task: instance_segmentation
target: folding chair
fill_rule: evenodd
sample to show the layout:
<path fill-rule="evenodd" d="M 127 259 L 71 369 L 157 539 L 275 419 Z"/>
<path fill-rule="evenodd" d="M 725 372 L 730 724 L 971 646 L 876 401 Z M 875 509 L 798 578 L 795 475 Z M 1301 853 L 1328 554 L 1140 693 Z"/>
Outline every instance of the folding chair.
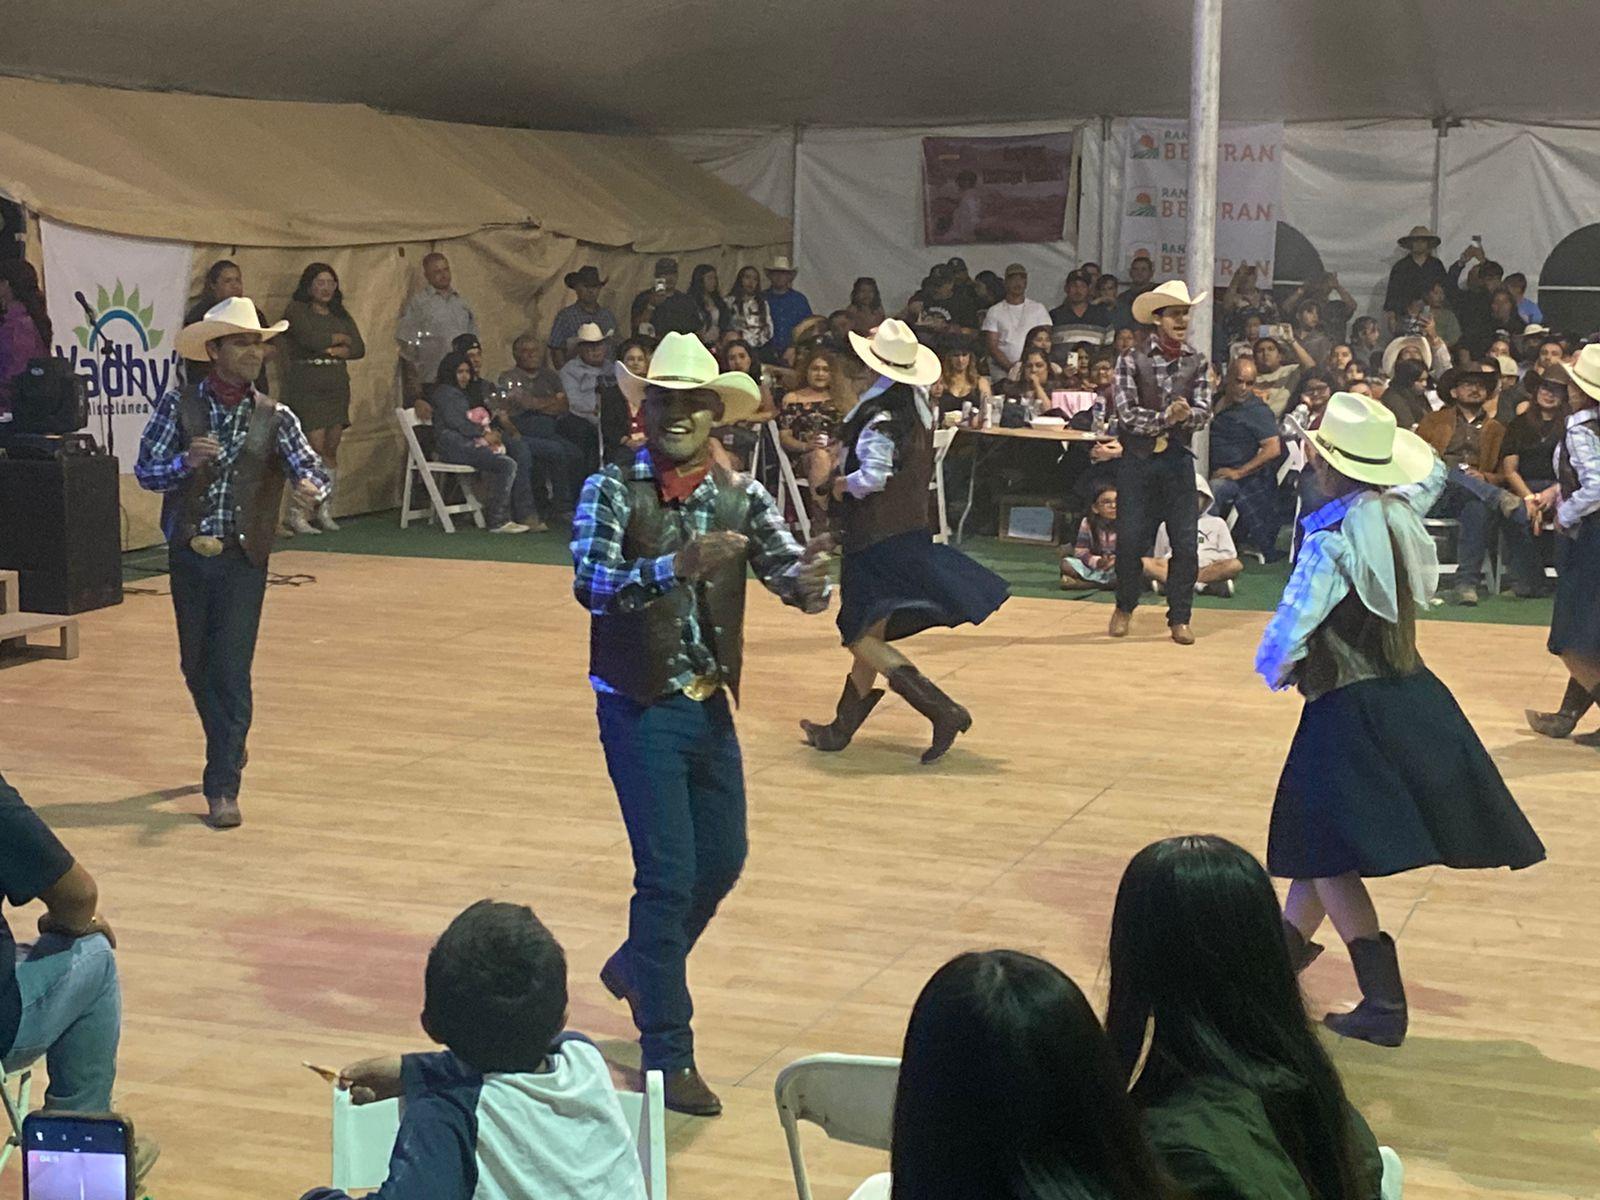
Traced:
<path fill-rule="evenodd" d="M 798 1059 L 781 1070 L 775 1082 L 775 1099 L 788 1146 L 799 1200 L 812 1200 L 800 1140 L 798 1124 L 802 1119 L 820 1125 L 830 1138 L 883 1151 L 890 1147 L 894 1102 L 900 1066 L 900 1059 L 833 1054 L 824 1054 Z"/>
<path fill-rule="evenodd" d="M 811 525 L 804 494 L 802 493 L 787 453 L 782 444 L 776 421 L 770 421 L 766 423 L 784 489 L 796 514 L 796 523 L 800 528 L 803 542 L 809 541 L 811 536 Z"/>
<path fill-rule="evenodd" d="M 950 530 L 947 517 L 944 470 L 944 462 L 957 433 L 956 427 L 939 427 L 933 431 L 934 473 L 930 488 L 935 494 L 938 513 L 938 531 L 933 538 L 936 543 L 948 543 L 950 539 Z"/>
<path fill-rule="evenodd" d="M 5 1110 L 9 1126 L 5 1141 L 0 1146 L 0 1170 L 3 1170 L 14 1150 L 21 1147 L 22 1128 L 23 1120 L 29 1111 L 31 1087 L 31 1066 L 7 1074 L 0 1066 L 0 1103 Z"/>
<path fill-rule="evenodd" d="M 346 1192 L 374 1190 L 383 1184 L 402 1115 L 402 1101 L 390 1100 L 362 1106 L 351 1105 L 348 1092 L 335 1087 L 332 1139 L 332 1187 Z M 644 1093 L 618 1090 L 617 1098 L 634 1139 L 648 1200 L 666 1200 L 666 1155 L 664 1105 L 664 1077 L 661 1071 L 646 1072 Z"/>
<path fill-rule="evenodd" d="M 412 520 L 426 516 L 430 521 L 437 519 L 447 534 L 455 531 L 452 515 L 471 514 L 478 528 L 486 528 L 486 521 L 482 507 L 471 487 L 471 477 L 475 472 L 471 466 L 429 460 L 424 454 L 415 432 L 422 423 L 413 408 L 395 407 L 395 414 L 405 441 L 407 453 L 407 466 L 400 511 L 400 526 L 405 529 Z M 437 479 L 446 476 L 455 477 L 464 499 L 459 503 L 449 505 L 444 501 Z M 428 498 L 427 506 L 412 508 L 413 483 L 419 478 Z"/>

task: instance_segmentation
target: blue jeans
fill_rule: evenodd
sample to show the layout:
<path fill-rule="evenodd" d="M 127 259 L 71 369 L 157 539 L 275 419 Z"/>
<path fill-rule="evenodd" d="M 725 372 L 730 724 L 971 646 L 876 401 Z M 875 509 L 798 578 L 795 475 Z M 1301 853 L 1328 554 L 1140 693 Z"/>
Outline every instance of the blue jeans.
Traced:
<path fill-rule="evenodd" d="M 1275 472 L 1268 466 L 1240 480 L 1214 478 L 1209 481 L 1214 501 L 1212 512 L 1223 517 L 1230 508 L 1238 508 L 1237 532 L 1242 540 L 1261 552 L 1270 562 L 1280 558 L 1276 546 L 1283 519 Z"/>
<path fill-rule="evenodd" d="M 45 1057 L 49 1076 L 46 1108 L 91 1113 L 110 1112 L 120 1034 L 121 998 L 114 952 L 102 934 L 74 940 L 50 933 L 31 946 L 18 946 L 16 976 L 22 995 L 22 1018 L 12 1050 L 4 1056 L 6 1072 L 22 1069 Z"/>
<path fill-rule="evenodd" d="M 597 455 L 597 445 L 592 426 L 578 418 L 568 419 L 564 427 L 559 419 L 546 414 L 521 412 L 513 420 L 530 450 L 535 472 L 533 485 L 537 496 L 546 482 L 549 488 L 551 509 L 558 514 L 574 511 L 585 477 L 589 472 L 589 460 Z M 571 433 L 573 420 L 583 427 L 577 434 Z"/>
<path fill-rule="evenodd" d="M 678 693 L 648 706 L 613 693 L 596 696 L 600 737 L 629 836 L 635 868 L 628 937 L 612 962 L 634 992 L 644 1069 L 676 1070 L 694 1065 L 691 1003 L 685 961 L 723 898 L 734 887 L 746 857 L 746 807 L 741 755 L 725 691 L 701 703 Z"/>
<path fill-rule="evenodd" d="M 212 558 L 201 557 L 182 544 L 169 546 L 170 583 L 179 639 L 181 668 L 205 733 L 207 755 L 202 787 L 207 798 L 238 798 L 242 764 L 253 713 L 251 674 L 266 582 L 266 569 L 253 566 L 236 547 Z"/>
<path fill-rule="evenodd" d="M 514 488 L 519 471 L 516 459 L 507 454 L 498 454 L 488 446 L 476 446 L 460 436 L 453 436 L 442 440 L 436 455 L 440 460 L 472 467 L 486 486 L 485 518 L 489 528 L 496 528 L 510 520 Z"/>
<path fill-rule="evenodd" d="M 1504 526 L 1507 534 L 1507 565 L 1518 586 L 1531 587 L 1542 581 L 1542 571 L 1535 572 L 1531 530 L 1525 509 L 1520 509 L 1510 518 L 1502 517 L 1499 504 L 1507 493 L 1495 485 L 1468 475 L 1459 468 L 1451 468 L 1445 489 L 1428 516 L 1439 518 L 1454 518 L 1459 524 L 1456 583 L 1460 587 L 1477 587 L 1482 581 L 1484 559 L 1492 536 Z"/>

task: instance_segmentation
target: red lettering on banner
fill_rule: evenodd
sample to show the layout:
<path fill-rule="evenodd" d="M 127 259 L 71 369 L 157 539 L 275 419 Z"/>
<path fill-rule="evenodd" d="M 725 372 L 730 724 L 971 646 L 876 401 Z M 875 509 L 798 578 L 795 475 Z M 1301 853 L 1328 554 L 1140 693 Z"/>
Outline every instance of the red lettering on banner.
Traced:
<path fill-rule="evenodd" d="M 1163 199 L 1160 206 L 1160 213 L 1163 218 L 1187 218 L 1187 200 L 1179 200 Z"/>
<path fill-rule="evenodd" d="M 1218 208 L 1218 220 L 1223 221 L 1239 221 L 1243 222 L 1260 221 L 1275 221 L 1272 205 L 1241 202 L 1220 201 Z"/>
<path fill-rule="evenodd" d="M 1242 162 L 1247 163 L 1276 161 L 1277 146 L 1270 144 L 1250 144 L 1240 145 L 1232 143 L 1225 143 L 1221 146 L 1223 162 Z"/>

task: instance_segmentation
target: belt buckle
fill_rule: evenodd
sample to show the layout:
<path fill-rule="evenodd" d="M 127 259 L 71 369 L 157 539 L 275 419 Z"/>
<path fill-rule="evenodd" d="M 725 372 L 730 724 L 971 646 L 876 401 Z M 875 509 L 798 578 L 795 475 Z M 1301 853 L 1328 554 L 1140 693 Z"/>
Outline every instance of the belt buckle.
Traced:
<path fill-rule="evenodd" d="M 1170 444 L 1169 438 L 1164 434 L 1156 436 L 1153 452 L 1156 454 L 1164 453 Z"/>
<path fill-rule="evenodd" d="M 682 690 L 687 697 L 697 702 L 703 702 L 711 697 L 720 688 L 720 681 L 715 675 L 698 675 L 686 684 Z"/>

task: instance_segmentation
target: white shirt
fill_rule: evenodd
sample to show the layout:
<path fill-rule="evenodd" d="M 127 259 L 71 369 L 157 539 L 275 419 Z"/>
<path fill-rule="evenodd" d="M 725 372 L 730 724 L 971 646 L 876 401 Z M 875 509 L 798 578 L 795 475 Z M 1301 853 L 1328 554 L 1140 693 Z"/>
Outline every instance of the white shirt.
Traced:
<path fill-rule="evenodd" d="M 1008 361 L 1015 361 L 1021 356 L 1028 332 L 1036 326 L 1052 326 L 1052 318 L 1043 304 L 1025 297 L 1021 303 L 1013 304 L 1005 299 L 991 306 L 986 313 L 982 326 L 983 332 L 998 332 L 1000 350 Z"/>

